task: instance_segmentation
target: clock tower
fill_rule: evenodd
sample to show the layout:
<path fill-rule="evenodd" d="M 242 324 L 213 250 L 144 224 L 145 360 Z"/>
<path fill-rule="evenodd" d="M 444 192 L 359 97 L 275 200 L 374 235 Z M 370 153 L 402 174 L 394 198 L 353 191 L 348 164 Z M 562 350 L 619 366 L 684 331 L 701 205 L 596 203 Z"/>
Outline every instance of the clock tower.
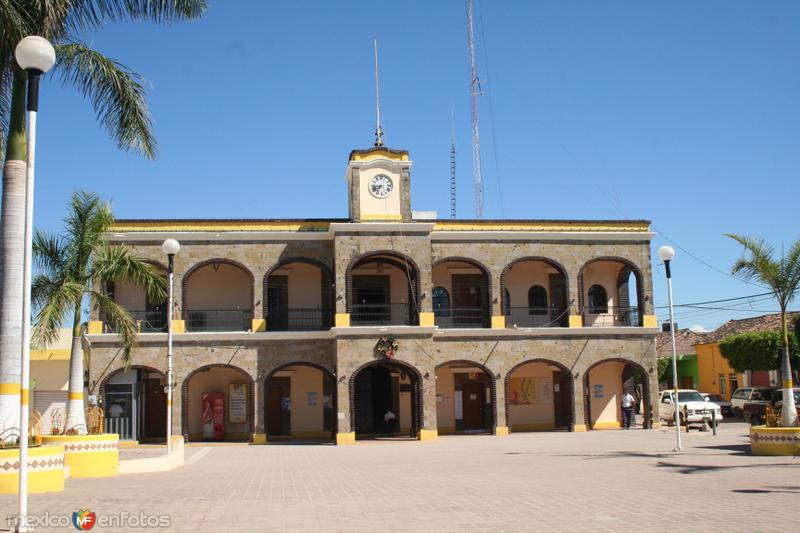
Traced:
<path fill-rule="evenodd" d="M 381 145 L 363 150 L 353 150 L 350 154 L 346 173 L 349 195 L 349 214 L 351 222 L 411 222 L 410 189 L 410 170 L 411 164 L 407 151 L 391 149 Z"/>

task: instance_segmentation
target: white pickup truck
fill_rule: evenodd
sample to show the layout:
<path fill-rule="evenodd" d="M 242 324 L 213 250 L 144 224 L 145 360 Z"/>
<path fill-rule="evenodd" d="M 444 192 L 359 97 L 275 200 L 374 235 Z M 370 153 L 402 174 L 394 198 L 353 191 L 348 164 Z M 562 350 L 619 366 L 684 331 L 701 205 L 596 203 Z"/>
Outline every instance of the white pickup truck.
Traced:
<path fill-rule="evenodd" d="M 722 418 L 722 414 L 720 406 L 710 401 L 706 401 L 698 391 L 686 389 L 679 389 L 678 393 L 679 407 L 681 412 L 680 417 L 680 421 L 682 425 L 687 423 L 691 425 L 700 424 L 711 426 L 713 419 L 718 425 Z M 659 393 L 660 403 L 659 407 L 660 419 L 666 421 L 668 425 L 673 425 L 675 421 L 675 410 L 674 391 L 671 390 L 667 391 L 663 391 Z"/>

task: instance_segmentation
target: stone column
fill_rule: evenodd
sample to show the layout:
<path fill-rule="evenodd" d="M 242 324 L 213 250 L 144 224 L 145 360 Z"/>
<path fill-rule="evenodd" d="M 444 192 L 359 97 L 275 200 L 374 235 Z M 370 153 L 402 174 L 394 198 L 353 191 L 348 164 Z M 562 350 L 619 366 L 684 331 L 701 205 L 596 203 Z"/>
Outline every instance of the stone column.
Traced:
<path fill-rule="evenodd" d="M 489 369 L 494 373 L 491 377 L 495 386 L 495 424 L 494 433 L 498 436 L 504 436 L 508 435 L 508 422 L 506 418 L 505 397 L 505 380 L 503 374 L 501 374 L 492 369 Z M 500 374 L 499 378 L 495 377 Z"/>
<path fill-rule="evenodd" d="M 252 440 L 253 444 L 261 444 L 266 443 L 265 404 L 264 399 L 266 398 L 265 379 L 257 379 L 252 383 L 253 399 L 253 431 Z"/>
<path fill-rule="evenodd" d="M 438 432 L 436 406 L 436 391 L 435 368 L 433 362 L 429 361 L 424 364 L 417 365 L 417 367 L 422 377 L 420 384 L 422 403 L 422 417 L 419 437 L 421 441 L 432 441 L 438 439 Z"/>
<path fill-rule="evenodd" d="M 574 400 L 573 413 L 574 432 L 584 432 L 588 430 L 585 419 L 585 403 L 584 374 L 585 366 L 581 365 L 580 370 L 574 369 L 572 374 L 573 382 Z M 576 379 L 576 373 L 578 376 Z"/>

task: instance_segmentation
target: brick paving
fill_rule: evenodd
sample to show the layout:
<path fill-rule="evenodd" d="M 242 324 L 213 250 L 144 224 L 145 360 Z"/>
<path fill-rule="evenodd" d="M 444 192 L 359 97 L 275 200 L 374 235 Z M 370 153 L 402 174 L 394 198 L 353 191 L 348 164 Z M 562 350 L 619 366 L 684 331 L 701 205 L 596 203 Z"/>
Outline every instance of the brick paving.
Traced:
<path fill-rule="evenodd" d="M 722 425 L 718 436 L 695 432 L 684 436 L 686 452 L 673 454 L 674 432 L 669 430 L 598 431 L 580 434 L 558 433 L 513 434 L 505 438 L 486 436 L 448 436 L 434 443 L 400 442 L 363 442 L 353 446 L 295 445 L 188 447 L 186 451 L 190 464 L 172 473 L 129 475 L 99 480 L 68 479 L 65 493 L 31 496 L 31 512 L 70 513 L 86 507 L 100 515 L 123 512 L 170 515 L 171 526 L 158 531 L 189 532 L 323 531 L 508 531 L 673 531 L 776 532 L 800 530 L 800 457 L 750 457 L 745 424 L 733 423 Z M 6 515 L 15 511 L 16 497 L 1 496 L 0 509 Z M 72 527 L 37 531 L 75 531 Z"/>

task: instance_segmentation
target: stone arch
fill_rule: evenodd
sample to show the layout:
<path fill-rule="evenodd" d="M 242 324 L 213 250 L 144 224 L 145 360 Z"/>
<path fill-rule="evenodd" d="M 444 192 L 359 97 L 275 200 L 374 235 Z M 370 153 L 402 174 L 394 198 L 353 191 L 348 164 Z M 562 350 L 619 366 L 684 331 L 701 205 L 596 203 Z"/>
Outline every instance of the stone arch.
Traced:
<path fill-rule="evenodd" d="M 369 361 L 359 366 L 349 377 L 350 423 L 351 431 L 356 432 L 356 408 L 355 385 L 358 375 L 364 370 L 370 367 L 381 364 L 396 366 L 406 371 L 413 377 L 414 385 L 414 391 L 413 398 L 415 405 L 412 414 L 412 430 L 414 438 L 418 438 L 424 418 L 423 403 L 423 377 L 417 368 L 411 364 L 394 358 L 390 359 L 385 358 Z"/>
<path fill-rule="evenodd" d="M 267 318 L 268 314 L 268 281 L 270 276 L 277 270 L 289 264 L 296 263 L 300 263 L 310 265 L 320 269 L 322 273 L 322 307 L 332 313 L 335 305 L 334 274 L 332 269 L 324 263 L 316 259 L 304 257 L 289 257 L 291 258 L 282 259 L 268 269 L 263 278 L 262 283 L 262 318 Z M 326 282 L 328 290 L 325 295 Z"/>
<path fill-rule="evenodd" d="M 629 359 L 622 357 L 613 357 L 597 361 L 588 367 L 583 373 L 584 411 L 584 419 L 587 429 L 592 429 L 591 416 L 591 395 L 589 379 L 590 374 L 593 369 L 605 363 L 614 362 L 622 363 L 631 367 L 642 374 L 645 378 L 642 385 L 643 413 L 643 428 L 648 429 L 652 428 L 653 418 L 653 407 L 651 403 L 650 378 L 650 373 L 641 364 Z"/>
<path fill-rule="evenodd" d="M 491 413 L 489 426 L 492 432 L 497 425 L 497 375 L 485 365 L 479 362 L 467 359 L 456 359 L 441 363 L 435 366 L 434 371 L 434 378 L 436 370 L 452 365 L 458 365 L 473 366 L 481 369 L 489 377 L 491 402 L 490 407 Z"/>
<path fill-rule="evenodd" d="M 247 402 L 249 433 L 253 435 L 255 426 L 255 381 L 250 373 L 238 366 L 225 363 L 214 363 L 199 367 L 191 371 L 184 379 L 181 386 L 181 431 L 186 442 L 189 442 L 189 383 L 193 377 L 202 372 L 210 371 L 215 368 L 221 368 L 232 369 L 238 372 L 247 378 Z"/>
<path fill-rule="evenodd" d="M 224 264 L 228 264 L 236 267 L 243 271 L 248 277 L 250 281 L 250 306 L 252 311 L 254 300 L 254 285 L 255 279 L 251 270 L 241 262 L 226 258 L 212 258 L 195 264 L 191 267 L 183 274 L 181 287 L 182 289 L 182 311 L 185 312 L 187 300 L 188 286 L 189 280 L 194 273 L 201 268 L 215 263 Z"/>
<path fill-rule="evenodd" d="M 128 369 L 123 366 L 110 371 L 105 374 L 96 390 L 99 391 L 100 395 L 105 399 L 105 388 L 109 380 L 117 374 L 125 372 L 126 370 L 144 370 L 161 374 L 166 378 L 166 372 L 151 366 L 134 364 Z"/>
<path fill-rule="evenodd" d="M 568 423 L 569 431 L 574 431 L 575 419 L 575 378 L 569 368 L 561 362 L 545 358 L 534 358 L 521 361 L 509 369 L 506 374 L 504 380 L 504 385 L 505 397 L 504 406 L 506 422 L 511 427 L 510 418 L 509 387 L 511 378 L 514 372 L 526 365 L 538 363 L 550 365 L 557 367 L 567 376 L 570 384 L 569 389 L 570 420 Z"/>
<path fill-rule="evenodd" d="M 411 271 L 407 273 L 409 285 L 409 304 L 413 303 L 414 310 L 417 314 L 421 308 L 420 301 L 421 289 L 420 270 L 416 262 L 410 257 L 397 251 L 389 250 L 377 250 L 365 253 L 351 260 L 345 272 L 346 287 L 345 292 L 347 314 L 352 312 L 352 285 L 353 269 L 361 263 L 382 256 L 387 256 L 391 258 L 387 263 L 405 272 L 407 267 Z"/>
<path fill-rule="evenodd" d="M 601 256 L 592 259 L 584 263 L 579 270 L 578 275 L 578 305 L 579 313 L 583 313 L 585 305 L 584 296 L 584 291 L 585 287 L 584 280 L 584 273 L 587 267 L 594 263 L 602 261 L 617 262 L 623 265 L 618 278 L 625 272 L 633 274 L 636 282 L 638 321 L 636 325 L 641 326 L 643 323 L 643 317 L 645 310 L 644 279 L 640 267 L 630 260 L 619 256 Z M 619 292 L 620 283 L 619 278 L 617 286 Z M 619 294 L 621 299 L 623 294 Z"/>
<path fill-rule="evenodd" d="M 487 284 L 487 300 L 490 306 L 492 301 L 492 278 L 490 270 L 483 263 L 471 258 L 460 256 L 448 256 L 434 261 L 431 266 L 432 269 L 441 264 L 447 262 L 462 262 L 470 264 L 480 270 L 484 274 Z"/>
<path fill-rule="evenodd" d="M 568 325 L 570 310 L 575 302 L 569 300 L 570 288 L 569 286 L 570 280 L 567 269 L 559 262 L 553 259 L 542 256 L 524 256 L 516 259 L 506 265 L 503 269 L 500 276 L 501 310 L 510 309 L 510 302 L 506 301 L 509 295 L 506 284 L 508 273 L 512 270 L 515 265 L 527 262 L 542 262 L 555 269 L 561 274 L 563 281 L 563 286 L 558 297 L 564 301 L 562 302 L 564 309 L 557 325 L 564 326 Z M 552 302 L 554 297 L 551 293 L 550 287 L 547 287 L 548 296 Z"/>
<path fill-rule="evenodd" d="M 269 401 L 268 397 L 270 381 L 276 373 L 292 367 L 301 366 L 312 368 L 321 372 L 324 379 L 330 379 L 332 402 L 332 408 L 331 439 L 335 439 L 335 435 L 337 430 L 337 421 L 334 416 L 338 411 L 338 403 L 337 384 L 335 371 L 321 364 L 310 361 L 303 361 L 301 360 L 283 363 L 271 370 L 264 379 L 264 396 L 263 400 L 264 406 L 264 431 L 269 436 L 269 428 L 268 419 L 269 415 L 267 402 Z"/>

